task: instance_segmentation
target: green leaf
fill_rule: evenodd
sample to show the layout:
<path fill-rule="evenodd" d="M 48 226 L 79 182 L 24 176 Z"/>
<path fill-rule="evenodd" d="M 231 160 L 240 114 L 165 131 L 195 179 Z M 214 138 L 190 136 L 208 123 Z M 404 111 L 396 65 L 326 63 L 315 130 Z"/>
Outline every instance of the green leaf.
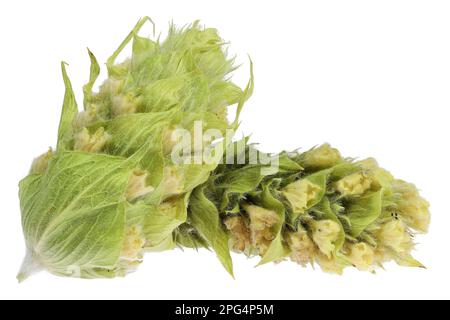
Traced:
<path fill-rule="evenodd" d="M 144 112 L 158 112 L 170 110 L 177 107 L 181 108 L 184 97 L 183 95 L 188 93 L 192 88 L 193 83 L 188 75 L 182 74 L 184 75 L 175 75 L 152 82 L 144 88 L 142 95 L 144 102 Z"/>
<path fill-rule="evenodd" d="M 66 65 L 63 61 L 61 64 L 62 72 L 65 88 L 65 92 L 63 104 L 58 131 L 58 135 L 57 150 L 66 149 L 68 141 L 72 138 L 72 132 L 73 134 L 72 125 L 74 120 L 78 112 L 78 109 L 70 80 L 67 74 Z"/>
<path fill-rule="evenodd" d="M 324 196 L 326 192 L 327 181 L 331 170 L 327 169 L 305 177 L 304 179 L 305 179 L 316 185 L 320 187 L 320 190 L 317 196 L 313 199 L 308 202 L 308 208 L 310 208 L 317 204 L 321 201 Z"/>
<path fill-rule="evenodd" d="M 395 262 L 399 265 L 401 266 L 417 268 L 417 267 L 420 268 L 426 269 L 426 267 L 419 261 L 412 257 L 412 255 L 408 254 L 398 255 L 397 253 L 394 257 Z"/>
<path fill-rule="evenodd" d="M 337 165 L 332 168 L 331 167 L 332 171 L 330 176 L 330 180 L 335 181 L 337 181 L 353 173 L 361 171 L 361 170 L 358 166 L 353 163 L 349 162 L 344 162 L 342 163 Z"/>
<path fill-rule="evenodd" d="M 192 225 L 208 243 L 215 252 L 225 269 L 233 276 L 233 268 L 232 261 L 228 244 L 228 237 L 222 226 L 218 210 L 214 204 L 209 200 L 206 197 L 203 190 L 204 187 L 199 187 L 194 190 L 191 196 L 189 207 L 189 220 Z"/>
<path fill-rule="evenodd" d="M 288 248 L 285 244 L 283 239 L 282 232 L 283 227 L 285 220 L 285 208 L 282 202 L 275 198 L 272 193 L 270 187 L 270 183 L 266 183 L 268 184 L 263 185 L 263 190 L 260 196 L 258 203 L 263 208 L 276 212 L 279 218 L 279 222 L 273 227 L 273 231 L 276 235 L 276 238 L 272 242 L 269 247 L 267 251 L 262 258 L 258 265 L 261 265 L 281 259 L 287 256 L 290 252 Z"/>
<path fill-rule="evenodd" d="M 328 177 L 331 171 L 329 168 L 304 177 L 286 186 L 282 192 L 292 206 L 292 213 L 290 217 L 290 223 L 294 224 L 300 215 L 304 214 L 309 209 L 318 204 L 323 198 L 326 192 L 327 183 Z"/>
<path fill-rule="evenodd" d="M 119 116 L 107 122 L 95 124 L 97 128 L 99 126 L 104 126 L 106 130 L 111 136 L 105 148 L 105 152 L 117 155 L 127 157 L 132 155 L 138 151 L 143 145 L 147 145 L 146 148 L 151 148 L 160 146 L 162 139 L 162 130 L 169 125 L 169 119 L 175 114 L 172 112 L 159 112 L 157 113 L 144 113 L 130 114 Z"/>
<path fill-rule="evenodd" d="M 210 83 L 211 79 L 203 75 L 195 75 L 191 77 L 189 86 L 185 87 L 182 93 L 183 95 L 180 105 L 181 110 L 188 112 L 197 112 L 201 113 L 209 111 L 208 107 L 210 95 Z"/>
<path fill-rule="evenodd" d="M 132 30 L 119 46 L 116 50 L 111 57 L 108 58 L 107 63 L 106 63 L 109 75 L 113 75 L 115 74 L 114 65 L 116 59 L 123 50 L 133 38 L 139 31 L 146 22 L 150 22 L 154 25 L 153 21 L 148 17 L 143 17 L 145 18 L 140 19 Z"/>
<path fill-rule="evenodd" d="M 321 219 L 322 218 L 325 220 L 331 220 L 335 222 L 339 225 L 341 230 L 339 234 L 338 238 L 334 243 L 335 248 L 334 251 L 335 254 L 341 249 L 345 242 L 346 236 L 345 231 L 341 222 L 337 215 L 332 208 L 330 202 L 327 197 L 324 197 L 321 202 L 321 203 L 317 205 L 314 209 L 318 210 L 322 215 Z"/>
<path fill-rule="evenodd" d="M 24 228 L 25 216 L 30 214 L 39 199 L 36 195 L 39 193 L 42 178 L 43 174 L 31 174 L 20 181 L 19 186 L 19 194 L 20 204 L 22 215 L 22 224 Z"/>
<path fill-rule="evenodd" d="M 187 223 L 184 223 L 175 230 L 174 235 L 175 241 L 177 245 L 188 248 L 197 249 L 202 248 L 209 249 L 209 245 L 207 241 L 203 238 L 202 238 L 198 232 L 194 227 Z"/>
<path fill-rule="evenodd" d="M 225 189 L 229 192 L 234 193 L 244 193 L 249 192 L 255 189 L 259 185 L 261 181 L 264 176 L 261 172 L 261 166 L 247 166 L 233 171 L 232 171 L 224 175 L 220 187 Z"/>
<path fill-rule="evenodd" d="M 24 232 L 28 249 L 36 260 L 52 272 L 59 274 L 70 275 L 74 272 L 81 276 L 84 271 L 89 270 L 96 273 L 100 270 L 108 270 L 112 272 L 118 260 L 123 240 L 125 221 L 124 193 L 131 171 L 129 163 L 122 158 L 97 154 L 78 152 L 59 152 L 50 162 L 45 174 L 41 176 L 37 175 L 29 176 L 20 183 L 20 194 Z"/>
<path fill-rule="evenodd" d="M 241 195 L 248 192 L 255 190 L 260 183 L 264 176 L 261 171 L 261 166 L 248 166 L 227 173 L 221 178 L 219 188 L 223 190 L 221 206 L 220 210 L 224 210 L 229 204 L 230 197 L 232 194 L 236 194 Z"/>
<path fill-rule="evenodd" d="M 214 164 L 186 164 L 181 166 L 183 172 L 184 180 L 184 187 L 183 192 L 190 192 L 196 187 L 206 182 L 209 177 L 211 172 L 216 168 L 217 164 L 213 163 Z"/>
<path fill-rule="evenodd" d="M 226 81 L 219 81 L 211 86 L 210 91 L 210 96 L 209 101 L 210 109 L 214 112 L 216 108 L 220 108 L 222 106 L 226 106 L 235 104 L 239 102 L 241 97 L 243 93 L 242 89 L 233 83 Z"/>
<path fill-rule="evenodd" d="M 187 203 L 189 198 L 189 194 L 176 199 L 171 199 L 166 202 L 159 205 L 148 206 L 146 215 L 144 221 L 144 233 L 147 240 L 146 248 L 156 247 L 165 241 L 168 241 L 174 245 L 172 234 L 177 227 L 186 221 L 187 215 Z"/>
<path fill-rule="evenodd" d="M 133 36 L 132 53 L 133 68 L 139 71 L 138 68 L 143 61 L 144 61 L 154 54 L 158 47 L 157 43 L 148 38 L 141 37 L 136 34 Z M 155 24 L 153 24 L 153 36 L 155 33 Z"/>
<path fill-rule="evenodd" d="M 250 60 L 250 78 L 248 83 L 242 94 L 238 104 L 237 107 L 236 116 L 235 114 L 235 119 L 231 125 L 231 127 L 235 130 L 238 128 L 239 124 L 239 118 L 244 105 L 246 101 L 250 98 L 253 93 L 254 87 L 254 80 L 253 63 L 251 59 Z"/>
<path fill-rule="evenodd" d="M 346 213 L 351 223 L 351 230 L 350 234 L 354 237 L 358 237 L 367 227 L 377 220 L 380 215 L 382 211 L 382 196 L 383 192 L 381 188 L 379 191 L 366 194 L 361 197 L 354 200 L 350 203 L 346 211 Z"/>
<path fill-rule="evenodd" d="M 143 55 L 147 55 L 152 52 L 155 48 L 156 47 L 156 43 L 150 39 L 148 38 L 141 37 L 137 35 L 134 35 L 133 41 L 132 54 L 133 59 L 146 58 L 141 56 Z"/>
<path fill-rule="evenodd" d="M 284 152 L 279 155 L 279 172 L 284 173 L 290 173 L 294 172 L 299 173 L 299 172 L 303 171 L 303 169 L 298 163 L 293 160 Z"/>
<path fill-rule="evenodd" d="M 90 71 L 90 75 L 88 83 L 83 86 L 84 100 L 84 108 L 86 111 L 87 107 L 88 103 L 89 103 L 92 96 L 92 90 L 95 83 L 100 73 L 100 67 L 97 60 L 92 52 L 88 49 L 88 53 L 90 58 L 91 64 Z"/>
<path fill-rule="evenodd" d="M 126 223 L 127 227 L 132 227 L 137 225 L 141 226 L 145 223 L 144 222 L 146 215 L 150 212 L 150 208 L 148 208 L 152 205 L 147 204 L 143 201 L 139 201 L 134 203 L 126 202 L 125 207 Z"/>

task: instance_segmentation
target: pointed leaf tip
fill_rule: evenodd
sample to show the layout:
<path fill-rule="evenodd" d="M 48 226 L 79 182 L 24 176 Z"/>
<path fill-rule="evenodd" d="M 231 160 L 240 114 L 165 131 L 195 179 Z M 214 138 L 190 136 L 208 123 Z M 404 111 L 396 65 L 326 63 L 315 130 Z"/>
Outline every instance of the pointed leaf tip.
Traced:
<path fill-rule="evenodd" d="M 19 283 L 23 282 L 31 276 L 36 273 L 37 273 L 42 270 L 42 269 L 41 265 L 37 262 L 32 253 L 31 253 L 28 249 L 25 257 L 20 268 L 19 272 L 16 277 Z"/>

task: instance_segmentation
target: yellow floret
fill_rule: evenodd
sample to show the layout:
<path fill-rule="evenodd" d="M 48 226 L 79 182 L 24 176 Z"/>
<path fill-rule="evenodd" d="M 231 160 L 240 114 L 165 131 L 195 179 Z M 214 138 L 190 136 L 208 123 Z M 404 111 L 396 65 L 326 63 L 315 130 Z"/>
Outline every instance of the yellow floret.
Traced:
<path fill-rule="evenodd" d="M 354 196 L 361 195 L 371 187 L 372 179 L 366 174 L 362 172 L 358 172 L 349 175 L 341 179 L 334 184 L 335 189 L 344 196 Z"/>
<path fill-rule="evenodd" d="M 301 227 L 300 226 L 298 232 L 288 232 L 286 236 L 286 240 L 288 244 L 291 251 L 290 258 L 293 261 L 303 266 L 304 266 L 308 263 L 313 263 L 314 259 L 316 255 L 317 247 L 308 235 L 306 230 Z"/>
<path fill-rule="evenodd" d="M 130 178 L 126 189 L 125 196 L 128 201 L 132 200 L 149 194 L 154 191 L 154 187 L 148 186 L 146 182 L 148 175 L 147 171 L 138 170 L 134 170 Z"/>
<path fill-rule="evenodd" d="M 359 242 L 361 243 L 350 244 L 347 248 L 349 252 L 347 256 L 350 261 L 358 270 L 365 271 L 370 270 L 374 263 L 375 257 L 374 249 L 364 242 Z"/>
<path fill-rule="evenodd" d="M 173 134 L 177 128 L 172 126 L 173 127 L 166 128 L 163 133 L 163 140 L 162 138 L 163 144 L 163 152 L 166 156 L 172 153 L 174 147 L 179 143 L 178 139 L 174 139 L 176 138 Z"/>
<path fill-rule="evenodd" d="M 395 185 L 395 190 L 401 193 L 401 198 L 398 202 L 397 209 L 402 216 L 406 221 L 410 227 L 418 231 L 423 232 L 427 232 L 430 222 L 429 203 L 419 195 L 417 188 L 412 184 L 406 183 L 402 181 L 397 181 Z"/>
<path fill-rule="evenodd" d="M 135 98 L 134 98 L 130 95 L 121 95 L 123 94 L 115 96 L 112 98 L 112 112 L 114 116 L 116 116 L 135 113 L 137 110 L 137 102 Z"/>
<path fill-rule="evenodd" d="M 335 257 L 327 257 L 326 255 L 319 253 L 316 257 L 317 262 L 324 272 L 332 273 L 340 275 L 342 275 L 344 270 L 346 266 L 342 261 Z"/>
<path fill-rule="evenodd" d="M 52 148 L 48 148 L 50 149 L 45 153 L 34 159 L 30 170 L 30 174 L 41 174 L 45 172 L 48 166 L 48 163 L 53 154 Z"/>
<path fill-rule="evenodd" d="M 83 128 L 80 132 L 75 135 L 75 142 L 74 149 L 79 151 L 92 152 L 97 152 L 101 151 L 108 141 L 110 140 L 111 136 L 105 131 L 103 127 L 100 127 L 94 134 L 90 134 L 87 128 Z"/>
<path fill-rule="evenodd" d="M 379 230 L 376 231 L 376 235 L 381 244 L 392 249 L 398 253 L 401 254 L 409 253 L 413 246 L 412 240 L 410 235 L 407 231 L 405 224 L 399 220 L 392 220 L 381 225 Z"/>
<path fill-rule="evenodd" d="M 224 220 L 224 224 L 230 232 L 231 238 L 230 237 L 231 242 L 231 246 L 235 251 L 240 252 L 249 252 L 250 250 L 251 240 L 250 231 L 243 217 L 239 216 L 234 216 L 230 217 L 226 217 Z"/>
<path fill-rule="evenodd" d="M 282 194 L 287 198 L 293 209 L 294 213 L 304 213 L 309 207 L 310 202 L 316 199 L 322 190 L 320 186 L 312 183 L 306 179 L 302 179 L 297 181 L 290 184 L 283 189 Z"/>
<path fill-rule="evenodd" d="M 133 226 L 126 229 L 125 234 L 121 255 L 121 259 L 128 260 L 138 260 L 142 258 L 142 251 L 145 244 L 145 239 L 139 226 Z"/>
<path fill-rule="evenodd" d="M 394 180 L 394 178 L 391 173 L 384 169 L 379 167 L 377 161 L 373 158 L 369 158 L 356 163 L 372 178 L 372 186 L 378 189 L 382 187 L 389 187 Z"/>
<path fill-rule="evenodd" d="M 389 261 L 393 259 L 392 250 L 389 249 L 389 248 L 382 246 L 378 246 L 374 251 L 374 263 L 380 266 L 382 266 L 382 264 Z"/>
<path fill-rule="evenodd" d="M 111 95 L 115 95 L 119 94 L 122 90 L 124 85 L 124 80 L 111 77 L 110 77 L 103 83 L 100 89 L 100 93 L 105 94 Z"/>
<path fill-rule="evenodd" d="M 335 249 L 335 242 L 338 238 L 341 231 L 340 225 L 336 222 L 332 220 L 323 220 L 319 221 L 311 221 L 312 236 L 313 240 L 323 254 L 329 258 L 330 258 Z"/>
<path fill-rule="evenodd" d="M 328 144 L 323 144 L 323 145 L 310 151 L 306 152 L 302 164 L 305 168 L 309 168 L 322 169 L 331 167 L 337 164 L 341 160 L 341 156 L 338 150 L 333 148 Z"/>
<path fill-rule="evenodd" d="M 279 218 L 276 212 L 254 205 L 244 205 L 244 208 L 248 214 L 250 219 L 250 227 L 252 243 L 254 247 L 258 250 L 260 255 L 264 255 L 269 247 L 272 241 L 276 236 L 272 229 L 273 226 L 279 223 Z"/>
<path fill-rule="evenodd" d="M 165 166 L 163 172 L 163 176 L 162 187 L 164 198 L 168 198 L 175 195 L 178 195 L 184 192 L 184 178 L 182 173 L 177 166 Z"/>
<path fill-rule="evenodd" d="M 97 116 L 97 108 L 95 104 L 89 104 L 86 110 L 79 113 L 78 113 L 76 118 L 74 122 L 74 129 L 77 130 L 81 130 L 81 129 L 90 125 L 94 122 Z"/>

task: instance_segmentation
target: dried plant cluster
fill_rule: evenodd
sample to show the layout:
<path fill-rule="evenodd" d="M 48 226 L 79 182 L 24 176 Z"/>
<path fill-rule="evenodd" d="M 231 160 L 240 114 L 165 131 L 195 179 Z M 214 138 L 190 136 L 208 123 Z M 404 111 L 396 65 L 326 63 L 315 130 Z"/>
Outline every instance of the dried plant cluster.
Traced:
<path fill-rule="evenodd" d="M 414 246 L 413 233 L 427 231 L 430 218 L 426 201 L 421 198 L 415 186 L 395 178 L 372 159 L 360 161 L 342 157 L 337 150 L 326 144 L 305 152 L 279 153 L 277 170 L 267 170 L 267 164 L 232 164 L 221 161 L 210 163 L 174 163 L 170 154 L 177 142 L 173 138 L 173 132 L 180 127 L 191 132 L 199 120 L 204 130 L 213 129 L 223 133 L 238 126 L 241 109 L 253 90 L 253 73 L 246 88 L 242 89 L 229 80 L 234 68 L 234 60 L 228 57 L 224 43 L 215 29 L 201 27 L 198 21 L 184 28 L 171 27 L 164 41 L 140 37 L 137 32 L 149 18 L 141 20 L 107 62 L 108 77 L 97 92 L 92 91 L 101 69 L 95 57 L 90 51 L 91 66 L 90 79 L 84 87 L 83 111 L 79 111 L 64 62 L 62 68 L 66 91 L 58 133 L 57 146 L 34 160 L 29 175 L 20 182 L 20 197 L 23 227 L 27 248 L 27 255 L 18 277 L 22 281 L 36 270 L 45 269 L 56 275 L 90 278 L 122 276 L 136 268 L 142 260 L 145 252 L 168 250 L 179 247 L 212 249 L 227 271 L 233 274 L 230 251 L 261 257 L 260 263 L 277 262 L 289 259 L 302 265 L 318 263 L 325 271 L 341 273 L 345 267 L 353 266 L 360 270 L 372 271 L 390 259 L 407 266 L 422 266 L 409 254 Z M 131 58 L 116 64 L 116 58 L 130 41 L 133 45 Z M 244 139 L 245 147 L 235 155 L 244 159 L 257 150 Z M 229 121 L 228 108 L 233 105 L 238 105 L 234 121 Z M 237 151 L 239 142 L 226 146 Z"/>

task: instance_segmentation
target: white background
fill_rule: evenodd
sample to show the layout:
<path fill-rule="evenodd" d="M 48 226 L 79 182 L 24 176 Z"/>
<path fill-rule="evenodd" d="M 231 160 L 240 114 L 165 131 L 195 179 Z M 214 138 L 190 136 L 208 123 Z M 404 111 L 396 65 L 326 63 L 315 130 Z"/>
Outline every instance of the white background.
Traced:
<path fill-rule="evenodd" d="M 449 183 L 450 155 L 449 149 L 450 65 L 450 3 L 446 1 L 230 1 L 21 1 L 0 1 L 0 113 L 1 146 L 0 259 L 0 298 L 140 298 L 144 299 L 189 298 L 279 299 L 349 298 L 450 298 L 450 241 Z M 256 89 L 244 112 L 242 130 L 267 151 L 312 147 L 323 142 L 329 142 L 347 156 L 362 157 L 373 156 L 398 177 L 415 183 L 431 203 L 432 222 L 429 234 L 418 238 L 416 257 L 427 266 L 427 270 L 402 268 L 390 263 L 376 275 L 349 270 L 342 277 L 326 274 L 319 270 L 303 269 L 291 262 L 254 268 L 257 261 L 235 256 L 236 281 L 230 278 L 212 253 L 183 251 L 147 254 L 144 263 L 137 272 L 123 279 L 90 281 L 58 278 L 42 272 L 19 286 L 15 277 L 25 251 L 20 222 L 17 183 L 28 171 L 32 158 L 54 145 L 63 93 L 59 61 L 64 60 L 71 64 L 68 70 L 81 103 L 81 87 L 88 77 L 89 63 L 85 47 L 89 46 L 100 61 L 105 61 L 139 18 L 149 14 L 157 23 L 158 31 L 165 32 L 171 19 L 179 26 L 200 18 L 205 25 L 218 28 L 223 38 L 231 42 L 231 50 L 245 66 L 236 73 L 235 81 L 244 86 L 248 75 L 247 53 L 251 55 L 255 65 Z"/>

